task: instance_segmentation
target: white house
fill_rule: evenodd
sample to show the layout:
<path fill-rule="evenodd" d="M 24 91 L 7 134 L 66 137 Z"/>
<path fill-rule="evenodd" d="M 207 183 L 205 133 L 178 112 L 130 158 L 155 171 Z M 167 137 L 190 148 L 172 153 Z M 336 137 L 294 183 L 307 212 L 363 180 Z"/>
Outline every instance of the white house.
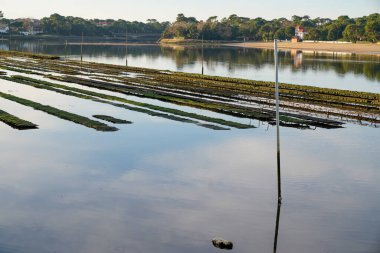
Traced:
<path fill-rule="evenodd" d="M 31 35 L 33 35 L 42 34 L 43 32 L 42 28 L 38 26 L 31 26 L 25 31 L 20 31 L 19 33 L 26 36 Z"/>
<path fill-rule="evenodd" d="M 304 41 L 304 37 L 307 33 L 303 27 L 299 25 L 298 24 L 295 28 L 295 37 L 302 41 L 303 39 Z"/>
<path fill-rule="evenodd" d="M 5 33 L 9 33 L 9 26 L 4 24 L 0 24 L 0 33 L 4 34 Z"/>
<path fill-rule="evenodd" d="M 23 23 L 23 29 L 20 31 L 19 32 L 20 34 L 28 36 L 29 35 L 35 35 L 43 33 L 43 31 L 40 20 L 36 19 L 24 18 L 20 19 L 15 20 Z"/>

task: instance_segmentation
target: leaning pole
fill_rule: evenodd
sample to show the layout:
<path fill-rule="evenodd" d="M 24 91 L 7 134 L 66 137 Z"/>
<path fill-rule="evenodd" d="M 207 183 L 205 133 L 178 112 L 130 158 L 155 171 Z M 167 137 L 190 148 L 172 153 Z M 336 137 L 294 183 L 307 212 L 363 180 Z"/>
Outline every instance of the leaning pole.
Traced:
<path fill-rule="evenodd" d="M 281 186 L 281 182 L 280 151 L 280 126 L 279 105 L 279 95 L 278 74 L 278 52 L 277 41 L 275 38 L 274 43 L 274 48 L 275 68 L 275 87 L 276 107 L 276 120 L 277 140 L 277 169 L 278 199 L 278 203 L 281 204 L 282 200 Z"/>

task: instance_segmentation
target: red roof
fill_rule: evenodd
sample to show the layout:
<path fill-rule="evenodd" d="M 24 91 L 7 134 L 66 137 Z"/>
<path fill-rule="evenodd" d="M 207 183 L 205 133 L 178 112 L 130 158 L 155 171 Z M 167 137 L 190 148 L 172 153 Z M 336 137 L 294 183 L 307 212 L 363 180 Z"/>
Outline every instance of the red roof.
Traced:
<path fill-rule="evenodd" d="M 296 30 L 300 32 L 304 32 L 304 28 L 302 26 L 298 25 L 296 26 Z"/>

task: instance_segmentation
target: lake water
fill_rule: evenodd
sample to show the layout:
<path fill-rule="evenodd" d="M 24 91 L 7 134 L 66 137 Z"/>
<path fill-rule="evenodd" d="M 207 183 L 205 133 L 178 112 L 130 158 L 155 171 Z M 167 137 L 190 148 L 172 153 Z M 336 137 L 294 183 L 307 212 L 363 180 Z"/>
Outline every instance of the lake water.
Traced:
<path fill-rule="evenodd" d="M 334 53 L 320 53 L 296 51 L 283 51 L 279 55 L 280 69 L 279 76 L 280 82 L 359 91 L 366 91 L 380 93 L 380 55 L 369 55 Z M 206 47 L 204 51 L 204 70 L 205 74 L 220 76 L 235 77 L 255 80 L 274 81 L 274 67 L 273 50 L 268 50 L 225 47 Z M 201 73 L 202 65 L 202 50 L 198 47 L 187 47 L 181 46 L 163 47 L 153 46 L 129 46 L 128 51 L 128 64 L 132 66 L 197 73 Z M 66 56 L 70 59 L 80 59 L 80 45 L 69 45 L 65 47 L 64 43 L 22 42 L 14 42 L 10 44 L 5 41 L 0 44 L 0 49 L 35 52 Z M 85 45 L 83 49 L 83 60 L 125 65 L 126 61 L 125 54 L 125 46 L 91 46 Z"/>
<path fill-rule="evenodd" d="M 0 91 L 89 117 L 95 114 L 104 114 L 133 121 L 132 125 L 117 125 L 119 132 L 101 133 L 0 98 L 0 108 L 39 125 L 39 130 L 18 131 L 0 123 L 0 196 L 2 201 L 0 209 L 0 252 L 44 253 L 51 252 L 159 252 L 166 253 L 221 252 L 210 244 L 213 237 L 220 236 L 234 242 L 234 252 L 273 252 L 277 206 L 276 147 L 275 128 L 258 122 L 251 122 L 259 128 L 245 130 L 215 131 L 197 126 L 149 116 L 115 107 L 0 80 Z M 330 130 L 323 129 L 309 130 L 281 128 L 283 202 L 279 224 L 277 252 L 286 253 L 302 252 L 367 253 L 380 253 L 380 165 L 378 155 L 380 148 L 380 129 L 352 124 L 346 124 L 345 128 Z M 306 85 L 307 77 L 322 86 L 379 92 L 380 88 L 378 59 L 372 56 L 346 56 L 342 59 L 333 60 L 327 55 L 316 57 L 305 55 L 300 67 L 295 66 L 291 54 L 282 53 L 281 81 Z M 205 50 L 206 73 L 266 80 L 272 80 L 273 61 L 270 51 L 223 48 L 209 48 Z M 128 59 L 131 66 L 138 66 L 195 72 L 200 68 L 199 49 L 175 49 L 150 47 L 130 47 Z M 85 60 L 124 64 L 123 48 L 85 47 Z M 62 54 L 62 45 L 43 46 L 45 53 Z M 69 58 L 77 58 L 77 47 L 72 47 Z M 255 62 L 257 55 L 263 56 Z"/>

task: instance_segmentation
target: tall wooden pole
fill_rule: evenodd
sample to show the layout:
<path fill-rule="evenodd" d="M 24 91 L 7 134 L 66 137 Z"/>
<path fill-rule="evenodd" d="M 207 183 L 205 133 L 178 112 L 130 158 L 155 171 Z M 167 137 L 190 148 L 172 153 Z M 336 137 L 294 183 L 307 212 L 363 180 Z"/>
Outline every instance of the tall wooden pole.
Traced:
<path fill-rule="evenodd" d="M 83 31 L 82 33 L 81 47 L 81 64 L 83 60 L 83 41 L 84 43 Z"/>
<path fill-rule="evenodd" d="M 67 60 L 67 39 L 65 42 L 65 60 Z"/>
<path fill-rule="evenodd" d="M 204 42 L 203 33 L 202 35 L 202 51 L 201 55 L 202 65 L 202 76 L 204 73 Z"/>
<path fill-rule="evenodd" d="M 128 55 L 127 57 L 128 51 L 128 31 L 126 28 L 126 66 L 128 66 Z"/>
<path fill-rule="evenodd" d="M 8 24 L 9 32 L 9 51 L 11 51 L 11 38 L 12 40 L 11 33 L 11 25 L 9 21 L 6 23 Z M 4 14 L 0 11 L 0 19 L 2 19 Z"/>
<path fill-rule="evenodd" d="M 275 66 L 275 86 L 276 106 L 276 120 L 277 140 L 277 166 L 278 196 L 278 202 L 280 205 L 282 201 L 281 184 L 281 176 L 280 155 L 280 125 L 279 104 L 279 95 L 278 74 L 278 53 L 277 40 L 274 40 L 274 44 Z"/>

